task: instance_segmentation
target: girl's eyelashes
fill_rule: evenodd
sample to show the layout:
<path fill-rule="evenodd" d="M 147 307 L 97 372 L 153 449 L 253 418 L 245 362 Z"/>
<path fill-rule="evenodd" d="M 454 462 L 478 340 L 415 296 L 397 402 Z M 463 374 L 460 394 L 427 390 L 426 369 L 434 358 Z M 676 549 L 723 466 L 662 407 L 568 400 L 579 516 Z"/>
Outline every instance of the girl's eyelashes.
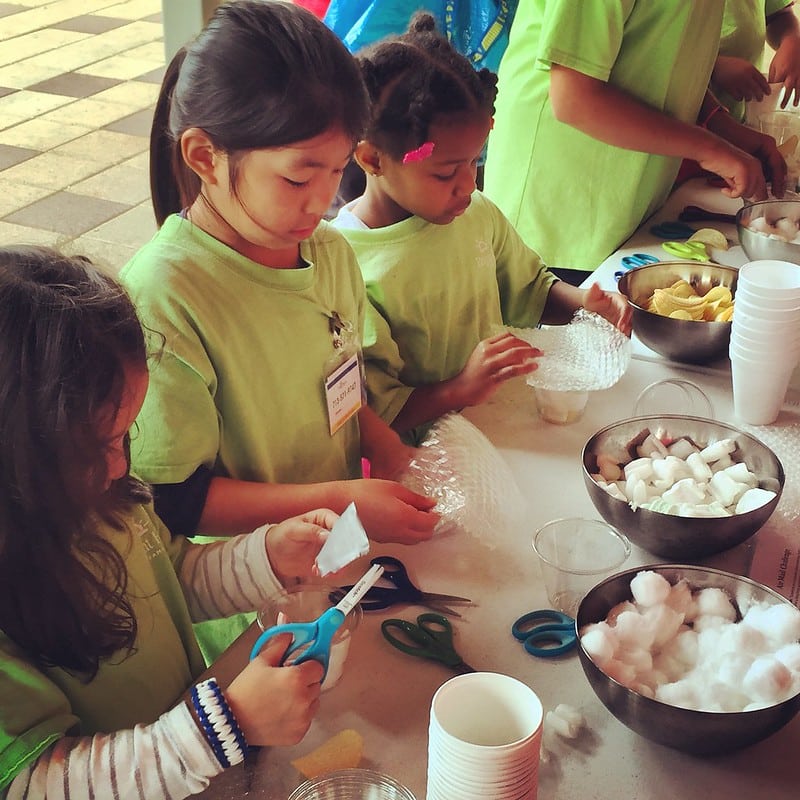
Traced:
<path fill-rule="evenodd" d="M 305 186 L 309 181 L 296 181 L 286 177 L 284 179 L 290 186 L 298 188 Z"/>

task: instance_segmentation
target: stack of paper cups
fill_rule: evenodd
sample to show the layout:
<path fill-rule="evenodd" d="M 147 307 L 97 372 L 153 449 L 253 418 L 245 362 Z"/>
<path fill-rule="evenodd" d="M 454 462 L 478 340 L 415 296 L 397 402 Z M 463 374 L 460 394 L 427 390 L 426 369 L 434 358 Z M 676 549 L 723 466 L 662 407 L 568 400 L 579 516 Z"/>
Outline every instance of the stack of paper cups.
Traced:
<path fill-rule="evenodd" d="M 737 417 L 747 423 L 757 425 L 769 424 L 775 421 L 783 404 L 791 376 L 800 359 L 800 265 L 779 261 L 761 260 L 747 263 L 740 268 L 735 296 L 735 309 L 732 322 L 729 353 L 731 362 L 734 408 Z"/>
<path fill-rule="evenodd" d="M 429 731 L 427 800 L 475 800 L 482 797 L 497 800 L 536 800 L 538 784 L 538 772 L 543 713 L 540 700 L 528 686 L 512 677 L 498 673 L 478 672 L 455 677 L 440 687 L 432 699 Z"/>

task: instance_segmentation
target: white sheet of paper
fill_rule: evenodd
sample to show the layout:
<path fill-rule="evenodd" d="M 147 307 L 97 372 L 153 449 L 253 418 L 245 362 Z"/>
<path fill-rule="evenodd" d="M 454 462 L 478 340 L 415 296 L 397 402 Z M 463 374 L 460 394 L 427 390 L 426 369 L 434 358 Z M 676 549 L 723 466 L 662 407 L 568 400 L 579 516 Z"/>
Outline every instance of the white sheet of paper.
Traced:
<path fill-rule="evenodd" d="M 338 571 L 357 558 L 369 553 L 369 541 L 357 513 L 355 504 L 351 503 L 340 516 L 330 532 L 317 557 L 316 563 L 322 576 Z"/>

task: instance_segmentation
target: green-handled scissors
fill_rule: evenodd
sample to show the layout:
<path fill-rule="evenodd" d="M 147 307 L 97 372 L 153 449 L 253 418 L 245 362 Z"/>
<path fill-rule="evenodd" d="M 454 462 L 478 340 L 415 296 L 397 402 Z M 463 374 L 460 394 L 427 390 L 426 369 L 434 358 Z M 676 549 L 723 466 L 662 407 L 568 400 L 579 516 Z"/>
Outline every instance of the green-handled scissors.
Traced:
<path fill-rule="evenodd" d="M 691 241 L 681 242 L 671 241 L 662 243 L 662 248 L 671 255 L 684 259 L 701 262 L 707 262 L 711 261 L 705 245 L 701 242 L 697 241 Z"/>
<path fill-rule="evenodd" d="M 446 616 L 430 612 L 421 614 L 416 619 L 416 623 L 403 619 L 390 618 L 383 621 L 381 625 L 382 634 L 389 644 L 402 652 L 412 656 L 438 661 L 459 674 L 475 672 L 474 668 L 464 662 L 461 656 L 456 652 L 453 641 L 453 628 Z"/>

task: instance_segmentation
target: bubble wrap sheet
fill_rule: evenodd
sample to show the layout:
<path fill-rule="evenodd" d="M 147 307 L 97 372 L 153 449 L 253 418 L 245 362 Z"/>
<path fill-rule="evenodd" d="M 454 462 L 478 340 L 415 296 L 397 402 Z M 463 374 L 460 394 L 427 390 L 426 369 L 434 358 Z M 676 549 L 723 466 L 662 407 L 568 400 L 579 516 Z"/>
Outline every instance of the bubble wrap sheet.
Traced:
<path fill-rule="evenodd" d="M 526 380 L 529 385 L 549 390 L 563 391 L 567 390 L 586 391 L 606 389 L 614 385 L 624 374 L 630 362 L 631 354 L 631 340 L 599 315 L 580 309 L 569 324 L 539 328 L 507 328 L 508 331 L 543 351 L 544 355 L 537 360 L 538 367 Z"/>
<path fill-rule="evenodd" d="M 417 454 L 400 478 L 401 484 L 437 500 L 434 510 L 442 515 L 435 532 L 441 534 L 462 530 L 479 539 L 490 547 L 494 547 L 497 532 L 519 524 L 524 518 L 524 500 L 508 465 L 490 441 L 473 425 L 460 414 L 449 414 L 436 422 L 418 449 Z"/>

